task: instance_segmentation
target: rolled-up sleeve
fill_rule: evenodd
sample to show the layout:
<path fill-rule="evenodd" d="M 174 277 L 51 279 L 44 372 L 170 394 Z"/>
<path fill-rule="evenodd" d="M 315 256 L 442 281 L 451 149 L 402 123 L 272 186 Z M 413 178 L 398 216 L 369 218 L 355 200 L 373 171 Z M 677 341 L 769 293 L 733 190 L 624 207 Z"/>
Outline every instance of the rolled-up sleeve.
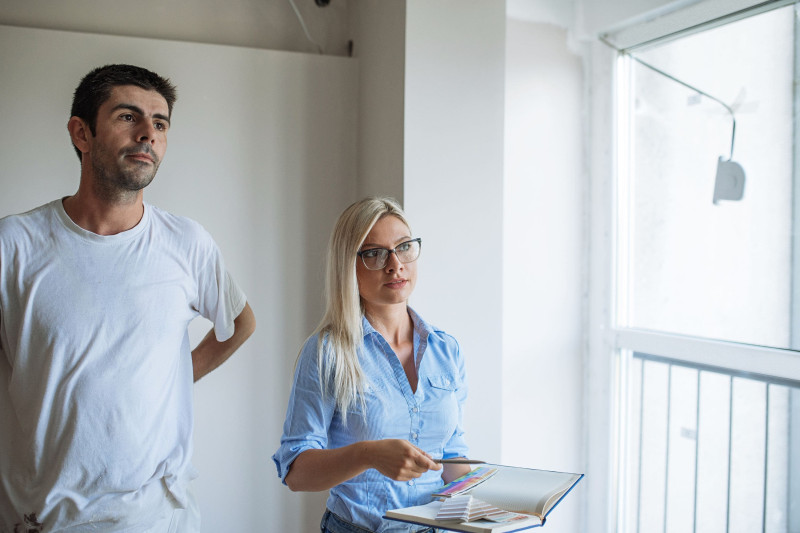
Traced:
<path fill-rule="evenodd" d="M 306 341 L 298 359 L 279 448 L 272 457 L 281 480 L 285 485 L 285 478 L 294 460 L 304 451 L 310 449 L 326 449 L 328 442 L 328 430 L 334 412 L 335 402 L 332 397 L 323 398 L 317 358 L 317 336 L 313 336 Z"/>

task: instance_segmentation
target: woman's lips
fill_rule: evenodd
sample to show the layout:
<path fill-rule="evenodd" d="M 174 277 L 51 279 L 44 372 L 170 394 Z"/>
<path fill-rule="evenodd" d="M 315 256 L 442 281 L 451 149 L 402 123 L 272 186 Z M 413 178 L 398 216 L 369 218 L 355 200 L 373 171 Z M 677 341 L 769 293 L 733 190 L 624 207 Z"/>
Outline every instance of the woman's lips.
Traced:
<path fill-rule="evenodd" d="M 409 282 L 405 279 L 398 279 L 391 282 L 384 284 L 387 287 L 391 289 L 401 289 L 406 286 L 406 284 Z"/>

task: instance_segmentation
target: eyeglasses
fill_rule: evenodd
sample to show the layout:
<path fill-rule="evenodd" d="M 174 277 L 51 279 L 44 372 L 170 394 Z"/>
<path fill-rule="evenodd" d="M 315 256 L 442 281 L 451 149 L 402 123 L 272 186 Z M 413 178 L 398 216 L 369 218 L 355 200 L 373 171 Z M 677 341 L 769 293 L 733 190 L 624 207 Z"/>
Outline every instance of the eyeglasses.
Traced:
<path fill-rule="evenodd" d="M 401 263 L 409 263 L 414 261 L 419 257 L 421 248 L 421 238 L 416 238 L 399 244 L 393 249 L 379 248 L 375 248 L 359 251 L 356 254 L 361 258 L 364 265 L 368 270 L 378 270 L 383 269 L 386 265 L 390 254 L 393 252 Z"/>

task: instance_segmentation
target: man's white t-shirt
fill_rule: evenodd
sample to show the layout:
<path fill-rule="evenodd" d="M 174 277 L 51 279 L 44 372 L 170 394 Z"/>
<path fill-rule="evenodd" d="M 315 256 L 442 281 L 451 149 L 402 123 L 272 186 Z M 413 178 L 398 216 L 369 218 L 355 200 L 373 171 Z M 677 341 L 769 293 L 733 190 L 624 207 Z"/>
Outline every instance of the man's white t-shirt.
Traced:
<path fill-rule="evenodd" d="M 146 204 L 142 220 L 133 229 L 111 236 L 101 236 L 82 229 L 67 216 L 60 199 L 29 212 L 0 219 L 0 533 L 12 532 L 25 522 L 42 524 L 42 531 L 142 531 L 187 503 L 187 483 L 196 475 L 191 465 L 193 420 L 192 401 L 193 372 L 187 326 L 197 315 L 212 320 L 217 340 L 224 341 L 233 334 L 234 321 L 246 303 L 245 296 L 227 274 L 220 251 L 208 233 L 197 223 Z"/>

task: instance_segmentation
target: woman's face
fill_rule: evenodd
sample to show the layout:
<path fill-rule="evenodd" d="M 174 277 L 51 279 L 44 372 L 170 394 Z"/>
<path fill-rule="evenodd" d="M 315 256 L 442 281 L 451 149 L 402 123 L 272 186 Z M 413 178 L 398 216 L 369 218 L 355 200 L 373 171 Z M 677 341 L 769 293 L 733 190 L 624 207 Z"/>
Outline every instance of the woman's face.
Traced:
<path fill-rule="evenodd" d="M 356 266 L 356 272 L 360 296 L 367 310 L 394 305 L 405 305 L 415 286 L 417 273 L 416 261 L 404 264 L 399 261 L 395 253 L 389 253 L 384 269 L 370 270 L 366 268 L 361 258 L 357 257 Z M 359 251 L 377 248 L 392 250 L 398 245 L 412 238 L 408 228 L 398 217 L 387 215 L 377 221 L 367 236 Z"/>

